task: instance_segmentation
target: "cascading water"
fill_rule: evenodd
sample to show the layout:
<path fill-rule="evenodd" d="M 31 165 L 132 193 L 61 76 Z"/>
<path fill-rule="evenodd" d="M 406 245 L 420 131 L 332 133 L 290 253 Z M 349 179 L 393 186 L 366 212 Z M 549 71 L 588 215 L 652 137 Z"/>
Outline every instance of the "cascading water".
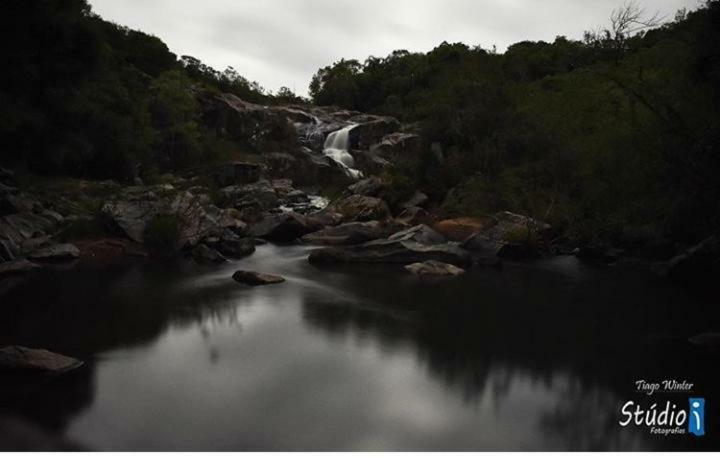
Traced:
<path fill-rule="evenodd" d="M 349 177 L 356 179 L 362 178 L 363 174 L 359 170 L 355 169 L 355 162 L 353 156 L 349 153 L 350 135 L 350 131 L 358 125 L 353 124 L 329 134 L 325 142 L 324 149 L 324 154 L 332 159 L 343 167 Z"/>

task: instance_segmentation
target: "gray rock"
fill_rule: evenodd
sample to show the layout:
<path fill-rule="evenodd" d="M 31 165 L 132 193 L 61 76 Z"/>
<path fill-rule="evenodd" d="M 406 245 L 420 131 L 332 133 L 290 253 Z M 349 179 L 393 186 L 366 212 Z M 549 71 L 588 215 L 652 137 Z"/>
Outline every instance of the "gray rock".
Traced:
<path fill-rule="evenodd" d="M 283 277 L 271 274 L 246 271 L 237 271 L 233 276 L 234 280 L 239 283 L 250 286 L 259 286 L 277 284 L 285 282 Z"/>
<path fill-rule="evenodd" d="M 326 245 L 350 245 L 364 243 L 374 240 L 386 238 L 396 230 L 396 226 L 391 223 L 383 223 L 376 221 L 360 222 L 348 223 L 333 227 L 326 227 L 320 231 L 309 234 L 303 237 L 302 240 L 307 243 Z"/>
<path fill-rule="evenodd" d="M 445 244 L 446 240 L 442 235 L 426 225 L 419 225 L 412 228 L 396 233 L 389 237 L 389 241 L 413 241 L 421 244 L 430 245 Z"/>
<path fill-rule="evenodd" d="M 437 261 L 462 266 L 469 266 L 472 262 L 469 253 L 453 244 L 425 245 L 410 241 L 397 241 L 381 240 L 360 245 L 345 247 L 329 247 L 312 251 L 308 259 L 312 264 L 365 263 L 372 263 L 409 264 L 427 261 Z"/>
<path fill-rule="evenodd" d="M 132 241 L 143 243 L 147 224 L 158 216 L 176 216 L 180 227 L 180 235 L 177 248 L 181 248 L 186 245 L 193 246 L 220 229 L 220 221 L 222 217 L 222 211 L 209 203 L 206 196 L 196 196 L 188 192 L 175 192 L 170 184 L 162 187 L 137 187 L 129 188 L 114 200 L 107 202 L 103 208 L 103 213 L 118 225 Z"/>
<path fill-rule="evenodd" d="M 5 347 L 0 349 L 0 369 L 15 371 L 21 371 L 47 373 L 63 373 L 80 367 L 83 363 L 77 359 L 47 351 L 43 349 L 32 349 L 16 346 Z"/>
<path fill-rule="evenodd" d="M 415 275 L 422 276 L 457 276 L 465 274 L 466 271 L 451 264 L 434 261 L 425 261 L 427 262 L 417 263 L 405 266 L 405 270 Z"/>
<path fill-rule="evenodd" d="M 75 245 L 67 243 L 68 244 L 57 244 L 38 249 L 32 252 L 27 257 L 32 260 L 46 261 L 63 260 L 70 260 L 79 258 L 80 254 L 79 250 Z"/>

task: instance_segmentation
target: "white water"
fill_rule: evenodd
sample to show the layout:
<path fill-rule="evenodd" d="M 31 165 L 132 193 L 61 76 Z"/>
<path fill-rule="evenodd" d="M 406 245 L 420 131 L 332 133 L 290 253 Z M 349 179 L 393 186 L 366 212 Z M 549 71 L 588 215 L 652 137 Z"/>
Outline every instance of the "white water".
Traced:
<path fill-rule="evenodd" d="M 324 154 L 332 159 L 344 168 L 348 176 L 355 179 L 363 178 L 363 173 L 354 168 L 355 162 L 353 156 L 349 153 L 350 131 L 357 125 L 349 125 L 349 126 L 329 134 L 324 145 Z"/>

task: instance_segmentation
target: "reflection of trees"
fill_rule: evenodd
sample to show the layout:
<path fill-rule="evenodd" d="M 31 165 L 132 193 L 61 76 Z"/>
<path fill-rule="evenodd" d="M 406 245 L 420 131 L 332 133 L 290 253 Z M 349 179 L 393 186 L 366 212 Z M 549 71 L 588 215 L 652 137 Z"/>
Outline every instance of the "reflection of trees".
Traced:
<path fill-rule="evenodd" d="M 411 347 L 431 377 L 440 380 L 468 403 L 478 402 L 487 394 L 500 403 L 509 396 L 514 380 L 522 380 L 545 388 L 558 398 L 558 403 L 542 415 L 541 426 L 548 447 L 556 449 L 591 450 L 648 448 L 652 442 L 660 449 L 708 447 L 708 441 L 702 443 L 648 436 L 645 431 L 619 428 L 617 423 L 622 400 L 633 394 L 635 379 L 642 378 L 661 380 L 671 377 L 696 381 L 705 392 L 714 392 L 719 368 L 692 351 L 683 339 L 651 337 L 686 333 L 691 320 L 677 310 L 678 300 L 684 300 L 685 312 L 697 307 L 682 295 L 674 296 L 659 288 L 659 293 L 668 296 L 633 298 L 634 291 L 620 278 L 613 277 L 587 286 L 587 290 L 566 287 L 563 278 L 548 277 L 541 272 L 520 272 L 513 281 L 526 291 L 519 295 L 515 290 L 491 285 L 492 278 L 482 280 L 491 286 L 480 290 L 474 282 L 426 283 L 400 278 L 390 287 L 369 273 L 361 281 L 333 285 L 374 303 L 387 304 L 381 311 L 307 300 L 304 309 L 305 321 L 330 336 L 370 335 L 384 347 Z M 652 315 L 633 301 L 652 304 Z M 560 375 L 571 382 L 569 388 L 557 383 Z"/>
<path fill-rule="evenodd" d="M 237 320 L 234 300 L 239 289 L 231 281 L 185 289 L 178 287 L 178 278 L 184 274 L 182 266 L 151 265 L 135 266 L 124 269 L 120 267 L 114 272 L 100 272 L 90 269 L 61 273 L 50 271 L 41 272 L 35 281 L 19 285 L 2 297 L 7 319 L 0 320 L 0 343 L 17 344 L 39 348 L 45 348 L 85 359 L 91 355 L 111 349 L 145 344 L 153 340 L 170 326 L 180 326 L 209 321 L 225 322 Z"/>

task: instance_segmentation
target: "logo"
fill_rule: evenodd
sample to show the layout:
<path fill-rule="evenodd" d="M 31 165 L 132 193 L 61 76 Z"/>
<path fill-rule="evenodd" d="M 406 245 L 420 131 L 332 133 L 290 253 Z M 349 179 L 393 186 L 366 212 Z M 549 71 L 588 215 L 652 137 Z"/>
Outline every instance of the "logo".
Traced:
<path fill-rule="evenodd" d="M 686 404 L 677 402 L 677 395 L 693 393 L 694 384 L 685 381 L 679 382 L 673 380 L 654 383 L 640 380 L 635 383 L 636 392 L 649 397 L 659 394 L 670 394 L 675 399 L 671 401 L 645 402 L 628 401 L 621 408 L 621 419 L 618 424 L 623 427 L 634 426 L 647 428 L 650 433 L 656 435 L 680 435 L 691 434 L 698 437 L 705 435 L 705 398 L 699 397 L 688 397 L 688 409 L 682 407 Z"/>
<path fill-rule="evenodd" d="M 690 411 L 688 429 L 690 433 L 696 436 L 705 436 L 704 419 L 705 398 L 689 398 Z"/>

